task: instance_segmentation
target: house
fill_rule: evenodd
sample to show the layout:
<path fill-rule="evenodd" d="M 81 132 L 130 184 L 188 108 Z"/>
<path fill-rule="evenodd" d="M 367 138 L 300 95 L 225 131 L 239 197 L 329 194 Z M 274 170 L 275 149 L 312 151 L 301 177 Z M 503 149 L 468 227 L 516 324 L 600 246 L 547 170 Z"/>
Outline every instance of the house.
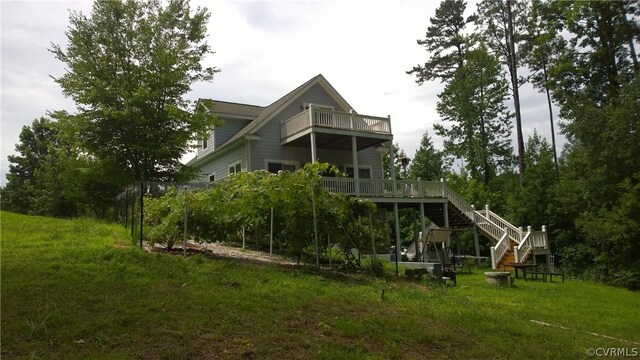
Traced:
<path fill-rule="evenodd" d="M 354 178 L 373 179 L 382 179 L 383 175 L 381 157 L 392 137 L 389 117 L 378 117 L 358 114 L 322 75 L 318 75 L 266 107 L 213 100 L 200 101 L 225 123 L 213 130 L 207 139 L 201 141 L 196 157 L 187 164 L 200 169 L 200 181 L 215 181 L 240 171 L 266 170 L 274 173 L 283 170 L 295 170 L 314 160 L 331 163 Z"/>
<path fill-rule="evenodd" d="M 196 157 L 187 164 L 200 169 L 200 181 L 214 182 L 241 171 L 266 170 L 272 172 L 297 170 L 306 163 L 319 161 L 333 164 L 347 174 L 348 178 L 323 178 L 323 185 L 330 190 L 368 199 L 382 208 L 394 211 L 397 259 L 401 250 L 398 225 L 398 209 L 410 208 L 419 213 L 422 237 L 416 239 L 413 248 L 417 259 L 427 262 L 425 258 L 428 239 L 441 228 L 451 231 L 474 231 L 477 258 L 479 254 L 478 231 L 495 243 L 491 250 L 493 268 L 504 267 L 508 262 L 522 263 L 536 254 L 549 254 L 547 230 L 535 231 L 516 227 L 486 208 L 478 211 L 457 194 L 442 181 L 416 181 L 385 179 L 383 168 L 383 157 L 388 151 L 394 159 L 390 117 L 363 115 L 355 111 L 322 75 L 318 75 L 267 106 L 260 106 L 213 100 L 200 100 L 213 113 L 225 122 L 214 128 L 207 138 L 201 141 Z M 426 227 L 426 219 L 431 220 L 435 225 Z M 394 165 L 391 161 L 390 175 L 395 173 Z"/>

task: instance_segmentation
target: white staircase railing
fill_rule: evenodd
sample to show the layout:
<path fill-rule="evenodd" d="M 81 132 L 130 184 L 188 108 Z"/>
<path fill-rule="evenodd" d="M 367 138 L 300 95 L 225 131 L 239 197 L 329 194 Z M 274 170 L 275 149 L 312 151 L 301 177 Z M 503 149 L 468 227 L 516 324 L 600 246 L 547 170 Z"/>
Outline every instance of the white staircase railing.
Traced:
<path fill-rule="evenodd" d="M 492 269 L 496 269 L 499 262 L 509 249 L 510 241 L 506 227 L 503 231 L 503 235 L 495 246 L 490 248 L 491 253 Z"/>
<path fill-rule="evenodd" d="M 542 231 L 532 231 L 532 227 L 528 226 L 527 233 L 520 244 L 514 248 L 514 252 L 515 262 L 522 262 L 526 261 L 530 254 L 536 249 L 548 249 L 549 246 L 548 241 L 546 226 L 542 226 Z"/>
<path fill-rule="evenodd" d="M 506 228 L 508 232 L 509 237 L 514 241 L 519 244 L 520 244 L 523 238 L 523 233 L 522 229 L 515 226 L 510 223 L 490 210 L 488 205 L 485 205 L 484 212 L 484 216 L 490 220 L 493 223 L 497 225 L 503 229 Z"/>
<path fill-rule="evenodd" d="M 443 192 L 442 193 L 444 198 L 447 198 L 450 203 L 471 220 L 478 228 L 482 232 L 493 240 L 498 241 L 501 239 L 506 227 L 509 238 L 519 244 L 522 238 L 521 230 L 489 210 L 488 206 L 485 206 L 484 213 L 475 210 L 474 206 L 469 204 L 445 183 L 441 180 Z"/>

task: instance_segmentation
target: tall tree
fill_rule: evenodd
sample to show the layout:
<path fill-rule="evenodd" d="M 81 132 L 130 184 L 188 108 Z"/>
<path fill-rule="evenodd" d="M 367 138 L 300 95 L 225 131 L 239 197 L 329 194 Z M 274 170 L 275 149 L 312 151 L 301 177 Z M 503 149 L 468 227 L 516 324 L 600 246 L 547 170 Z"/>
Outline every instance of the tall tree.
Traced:
<path fill-rule="evenodd" d="M 420 146 L 415 153 L 414 158 L 411 164 L 409 177 L 412 179 L 417 179 L 419 178 L 426 181 L 437 181 L 443 177 L 444 167 L 444 157 L 441 151 L 436 150 L 430 137 L 428 131 L 425 131 L 421 140 Z"/>
<path fill-rule="evenodd" d="M 544 139 L 535 131 L 528 139 L 526 146 L 525 160 L 527 168 L 526 179 L 527 187 L 516 192 L 519 199 L 516 206 L 520 213 L 514 215 L 513 218 L 518 219 L 527 218 L 528 224 L 538 229 L 543 225 L 549 225 L 550 214 L 548 209 L 553 199 L 554 194 L 553 189 L 558 180 L 556 176 L 556 171 L 554 163 L 554 153 L 549 143 Z"/>
<path fill-rule="evenodd" d="M 63 88 L 63 93 L 75 100 L 78 110 L 75 118 L 78 138 L 87 150 L 101 159 L 119 166 L 120 171 L 134 180 L 170 180 L 182 167 L 179 160 L 193 141 L 204 137 L 215 121 L 204 110 L 192 106 L 184 97 L 195 81 L 211 81 L 218 68 L 201 66 L 202 59 L 212 52 L 206 40 L 206 26 L 210 15 L 206 9 L 191 10 L 188 0 L 169 0 L 164 7 L 160 0 L 136 1 L 95 0 L 90 18 L 79 12 L 71 12 L 66 48 L 52 44 L 52 54 L 66 65 L 67 72 L 54 80 Z"/>
<path fill-rule="evenodd" d="M 524 157 L 525 149 L 523 133 L 519 91 L 520 83 L 518 76 L 518 68 L 521 61 L 516 50 L 517 45 L 524 39 L 524 29 L 527 16 L 527 2 L 512 0 L 484 0 L 478 4 L 478 12 L 477 23 L 482 30 L 483 36 L 489 47 L 500 56 L 501 60 L 508 68 L 511 89 L 515 111 L 516 135 L 518 154 L 518 165 L 520 176 L 520 188 L 524 187 L 525 162 Z"/>
<path fill-rule="evenodd" d="M 553 13 L 547 13 L 552 9 L 540 0 L 536 0 L 531 2 L 531 11 L 526 24 L 526 41 L 524 41 L 520 49 L 523 60 L 531 72 L 529 79 L 534 87 L 545 93 L 547 101 L 549 116 L 551 136 L 551 143 L 556 171 L 556 175 L 559 179 L 559 169 L 555 133 L 556 135 L 553 108 L 553 103 L 551 97 L 549 71 L 549 66 L 552 60 L 562 53 L 562 49 L 566 47 L 566 40 L 561 36 L 557 36 L 560 29 L 559 22 L 555 17 Z"/>
<path fill-rule="evenodd" d="M 54 156 L 55 148 L 54 143 L 57 139 L 57 131 L 54 127 L 50 118 L 42 117 L 34 120 L 31 126 L 23 126 L 22 130 L 19 136 L 19 142 L 16 146 L 16 151 L 19 155 L 9 155 L 8 159 L 10 163 L 7 178 L 6 193 L 2 203 L 6 209 L 22 213 L 29 213 L 33 207 L 35 199 L 35 193 L 39 187 L 37 176 L 38 169 L 41 168 L 43 163 Z"/>
<path fill-rule="evenodd" d="M 444 0 L 436 10 L 435 16 L 430 19 L 430 25 L 423 40 L 417 40 L 418 44 L 424 46 L 431 56 L 423 65 L 416 65 L 406 74 L 415 75 L 418 84 L 438 79 L 445 83 L 455 76 L 456 71 L 464 65 L 465 54 L 467 50 L 473 43 L 472 37 L 464 33 L 466 25 L 474 20 L 474 17 L 464 19 L 464 12 L 466 8 L 466 2 L 462 0 Z"/>
<path fill-rule="evenodd" d="M 549 68 L 549 83 L 554 101 L 559 104 L 564 121 L 562 127 L 570 145 L 565 155 L 566 163 L 561 181 L 557 207 L 564 214 L 572 214 L 573 221 L 566 223 L 557 237 L 564 240 L 566 254 L 590 255 L 596 272 L 605 280 L 632 287 L 640 285 L 640 274 L 637 270 L 638 247 L 632 246 L 630 240 L 640 226 L 636 217 L 630 216 L 628 221 L 621 215 L 634 213 L 638 202 L 627 195 L 636 194 L 640 170 L 639 108 L 640 88 L 640 73 L 635 65 L 629 34 L 638 42 L 637 2 L 550 2 L 546 4 L 551 10 L 546 15 L 558 18 L 561 31 L 555 35 L 570 38 L 557 58 L 552 58 Z"/>
<path fill-rule="evenodd" d="M 391 174 L 391 162 L 393 161 L 395 173 L 395 179 L 397 180 L 407 175 L 405 173 L 403 176 L 403 169 L 399 159 L 406 158 L 406 154 L 404 150 L 400 148 L 398 143 L 393 143 L 393 152 L 395 158 L 391 159 L 391 154 L 392 153 L 388 152 L 384 155 L 382 163 L 383 163 L 384 179 L 392 179 Z"/>
<path fill-rule="evenodd" d="M 498 60 L 490 54 L 485 46 L 481 45 L 478 49 L 468 52 L 465 65 L 460 70 L 460 75 L 449 83 L 440 95 L 437 110 L 443 121 L 451 123 L 450 127 L 440 124 L 433 125 L 437 134 L 445 139 L 444 146 L 444 153 L 464 160 L 472 178 L 483 181 L 485 186 L 496 173 L 498 167 L 508 167 L 512 160 L 512 149 L 510 145 L 511 115 L 505 107 L 504 102 L 508 89 Z"/>
<path fill-rule="evenodd" d="M 71 179 L 66 176 L 71 162 L 77 155 L 69 144 L 60 135 L 60 129 L 57 122 L 48 117 L 43 117 L 34 121 L 31 126 L 23 127 L 20 137 L 20 141 L 16 146 L 19 155 L 10 155 L 8 160 L 12 163 L 8 175 L 6 208 L 13 211 L 30 214 L 54 216 L 70 216 L 77 215 L 78 205 L 72 200 L 73 196 L 72 192 L 68 191 Z"/>

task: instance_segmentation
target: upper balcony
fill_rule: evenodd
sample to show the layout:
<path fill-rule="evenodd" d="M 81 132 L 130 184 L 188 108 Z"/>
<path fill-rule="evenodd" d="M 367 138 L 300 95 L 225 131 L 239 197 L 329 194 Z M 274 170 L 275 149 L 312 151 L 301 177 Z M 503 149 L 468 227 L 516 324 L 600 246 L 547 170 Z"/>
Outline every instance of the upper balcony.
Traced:
<path fill-rule="evenodd" d="M 309 146 L 309 140 L 307 135 L 313 131 L 319 135 L 325 141 L 319 140 L 319 146 L 338 149 L 350 148 L 351 143 L 347 136 L 359 136 L 358 148 L 362 149 L 392 139 L 390 117 L 380 117 L 335 111 L 319 108 L 311 107 L 292 117 L 281 122 L 281 145 Z"/>

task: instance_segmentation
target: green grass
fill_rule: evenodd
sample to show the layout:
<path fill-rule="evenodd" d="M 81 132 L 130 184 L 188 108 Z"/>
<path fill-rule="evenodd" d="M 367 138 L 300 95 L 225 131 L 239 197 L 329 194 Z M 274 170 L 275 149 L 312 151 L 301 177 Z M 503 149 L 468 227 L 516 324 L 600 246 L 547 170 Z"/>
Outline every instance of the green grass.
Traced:
<path fill-rule="evenodd" d="M 329 272 L 320 272 L 308 267 L 274 266 L 211 258 L 199 255 L 185 259 L 179 256 L 146 253 L 132 245 L 126 230 L 118 226 L 85 219 L 63 220 L 1 213 L 2 358 L 186 359 L 199 358 L 343 359 L 438 358 L 585 358 L 587 348 L 607 347 L 640 348 L 640 294 L 585 281 L 567 280 L 564 284 L 516 281 L 516 287 L 507 289 L 496 288 L 484 283 L 482 272 L 459 276 L 457 287 L 445 287 L 397 279 L 379 280 L 363 276 L 346 276 Z M 532 320 L 563 326 L 570 330 L 536 324 Z M 591 332 L 625 340 L 629 342 L 594 336 Z M 384 301 L 379 297 L 382 289 L 386 291 Z"/>

